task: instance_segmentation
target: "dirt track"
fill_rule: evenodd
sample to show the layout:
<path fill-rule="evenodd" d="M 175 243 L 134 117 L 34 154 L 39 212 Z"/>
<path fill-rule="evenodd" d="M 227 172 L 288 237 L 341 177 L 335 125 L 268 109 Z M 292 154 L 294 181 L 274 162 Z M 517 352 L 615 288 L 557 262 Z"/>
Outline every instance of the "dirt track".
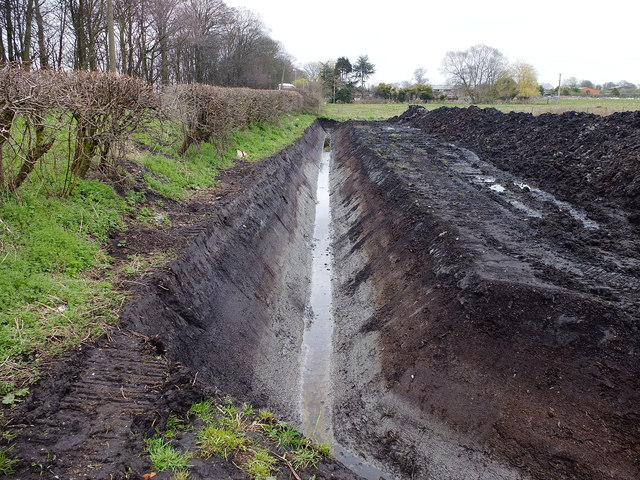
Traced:
<path fill-rule="evenodd" d="M 175 226 L 164 232 L 158 250 L 174 247 L 182 254 L 149 281 L 123 315 L 123 330 L 77 353 L 56 367 L 20 411 L 15 423 L 25 425 L 14 452 L 24 460 L 18 478 L 124 478 L 127 467 L 138 473 L 146 471 L 142 439 L 176 410 L 218 387 L 295 419 L 302 322 L 308 290 L 309 244 L 312 229 L 314 166 L 328 128 L 332 137 L 332 205 L 334 224 L 334 429 L 339 440 L 370 455 L 400 478 L 634 479 L 640 477 L 640 337 L 640 246 L 638 189 L 640 184 L 640 113 L 631 113 L 603 118 L 584 114 L 536 117 L 475 109 L 442 109 L 430 113 L 414 108 L 393 121 L 314 125 L 300 143 L 273 158 L 228 174 L 223 189 L 195 206 L 175 205 L 169 215 Z M 126 245 L 147 252 L 160 237 L 155 232 L 132 231 Z M 333 463 L 318 478 L 355 478 Z M 232 479 L 228 464 L 207 474 Z M 39 463 L 47 467 L 40 477 Z"/>

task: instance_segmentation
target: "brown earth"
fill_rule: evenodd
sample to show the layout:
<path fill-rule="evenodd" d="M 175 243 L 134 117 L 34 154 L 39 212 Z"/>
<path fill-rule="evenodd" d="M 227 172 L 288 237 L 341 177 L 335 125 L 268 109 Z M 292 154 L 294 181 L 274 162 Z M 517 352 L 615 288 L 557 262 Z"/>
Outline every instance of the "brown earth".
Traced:
<path fill-rule="evenodd" d="M 332 211 L 334 227 L 334 430 L 339 441 L 381 465 L 399 478 L 460 479 L 640 479 L 640 336 L 640 241 L 638 227 L 638 190 L 640 183 L 639 112 L 602 117 L 582 114 L 546 115 L 506 114 L 473 108 L 426 111 L 415 107 L 393 121 L 314 125 L 301 141 L 272 158 L 225 172 L 218 190 L 202 192 L 187 203 L 163 202 L 172 227 L 136 227 L 111 241 L 115 258 L 171 252 L 174 260 L 143 281 L 127 284 L 133 296 L 117 329 L 54 365 L 27 401 L 12 413 L 12 431 L 19 432 L 13 454 L 22 460 L 16 478 L 112 479 L 139 478 L 150 469 L 142 440 L 164 425 L 170 411 L 182 413 L 196 400 L 225 392 L 296 421 L 299 359 L 312 242 L 315 166 L 328 128 L 332 138 Z M 220 459 L 199 468 L 192 478 L 247 478 L 227 461 Z M 325 461 L 317 478 L 358 478 L 336 462 Z M 290 478 L 290 472 L 282 468 L 277 478 Z"/>

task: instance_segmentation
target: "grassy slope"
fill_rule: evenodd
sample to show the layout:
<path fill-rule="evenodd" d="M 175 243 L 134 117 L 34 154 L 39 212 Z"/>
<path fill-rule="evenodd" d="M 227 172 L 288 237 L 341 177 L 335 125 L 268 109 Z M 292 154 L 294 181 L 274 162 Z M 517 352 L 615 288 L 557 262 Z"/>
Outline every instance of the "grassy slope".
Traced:
<path fill-rule="evenodd" d="M 0 197 L 0 396 L 7 405 L 17 401 L 27 391 L 22 388 L 36 380 L 42 363 L 104 331 L 108 324 L 114 322 L 126 296 L 114 286 L 114 273 L 105 249 L 109 232 L 127 228 L 123 220 L 135 203 L 140 212 L 144 212 L 145 195 L 129 190 L 122 198 L 111 186 L 96 180 L 82 180 L 69 198 L 48 195 L 42 181 L 35 174 L 32 180 L 21 188 L 19 199 L 11 196 Z M 221 153 L 209 144 L 190 149 L 183 158 L 176 154 L 180 144 L 179 134 L 173 125 L 155 125 L 136 135 L 135 142 L 148 146 L 145 150 L 137 149 L 129 158 L 147 169 L 145 180 L 146 187 L 168 197 L 185 200 L 197 189 L 214 187 L 217 170 L 233 165 L 237 150 L 247 151 L 247 160 L 254 160 L 270 156 L 295 140 L 315 119 L 311 115 L 285 116 L 279 125 L 254 125 L 244 132 L 233 132 L 228 149 Z M 144 215 L 138 214 L 138 221 L 145 221 Z"/>
<path fill-rule="evenodd" d="M 531 113 L 535 115 L 546 113 L 562 113 L 568 111 L 576 111 L 606 115 L 619 111 L 640 110 L 640 100 L 628 99 L 621 99 L 562 97 L 559 104 L 555 98 L 542 98 L 528 104 L 509 104 L 477 105 L 483 108 L 495 108 L 504 112 L 513 111 Z M 327 104 L 322 108 L 321 115 L 341 121 L 348 120 L 383 120 L 403 113 L 407 108 L 409 104 Z M 436 109 L 443 106 L 454 107 L 467 107 L 467 104 L 444 103 L 431 103 L 421 105 L 430 110 Z"/>

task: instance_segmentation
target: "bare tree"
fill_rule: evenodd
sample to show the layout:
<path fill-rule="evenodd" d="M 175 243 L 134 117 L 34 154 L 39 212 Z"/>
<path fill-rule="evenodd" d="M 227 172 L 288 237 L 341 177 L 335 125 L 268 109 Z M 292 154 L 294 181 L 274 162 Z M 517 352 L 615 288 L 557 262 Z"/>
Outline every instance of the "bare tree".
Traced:
<path fill-rule="evenodd" d="M 428 78 L 426 76 L 427 69 L 424 67 L 420 67 L 415 70 L 414 69 L 413 77 L 417 85 L 423 85 L 427 83 L 428 82 Z"/>
<path fill-rule="evenodd" d="M 482 100 L 490 102 L 493 98 L 492 88 L 507 68 L 507 61 L 503 54 L 495 48 L 481 44 L 477 44 L 464 51 L 451 51 L 447 52 L 442 62 L 442 70 L 448 77 L 449 81 L 452 85 L 461 89 L 465 95 L 469 96 L 472 102 L 476 103 Z"/>

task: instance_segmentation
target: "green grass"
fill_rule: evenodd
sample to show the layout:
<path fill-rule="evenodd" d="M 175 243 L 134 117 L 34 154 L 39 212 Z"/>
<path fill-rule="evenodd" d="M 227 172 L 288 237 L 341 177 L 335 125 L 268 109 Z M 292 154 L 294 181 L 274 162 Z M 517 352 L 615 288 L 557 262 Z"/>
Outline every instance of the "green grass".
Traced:
<path fill-rule="evenodd" d="M 238 406 L 229 398 L 220 401 L 209 398 L 192 405 L 183 420 L 175 415 L 170 415 L 164 432 L 158 431 L 155 440 L 147 440 L 148 454 L 152 445 L 159 444 L 157 450 L 164 452 L 171 444 L 177 444 L 184 450 L 193 452 L 192 458 L 198 457 L 202 462 L 215 462 L 222 458 L 227 459 L 254 479 L 268 479 L 277 477 L 279 470 L 316 468 L 319 460 L 324 456 L 330 456 L 330 446 L 323 444 L 318 444 L 303 436 L 297 428 L 286 422 L 278 421 L 273 413 L 265 410 L 255 410 L 249 402 Z M 188 477 L 189 471 L 186 467 L 182 473 Z M 179 453 L 177 448 L 172 447 L 174 452 Z"/>
<path fill-rule="evenodd" d="M 223 425 L 219 426 L 215 425 L 207 425 L 199 431 L 197 436 L 201 454 L 205 458 L 209 458 L 213 456 L 227 458 L 230 453 L 244 448 L 246 444 L 246 438 L 244 433 L 236 431 Z"/>
<path fill-rule="evenodd" d="M 191 459 L 191 454 L 188 452 L 182 453 L 175 449 L 167 439 L 158 437 L 147 441 L 147 449 L 153 468 L 161 472 L 168 471 L 176 471 L 187 468 Z"/>
<path fill-rule="evenodd" d="M 3 381 L 19 382 L 36 378 L 39 360 L 57 354 L 79 344 L 89 335 L 101 333 L 106 325 L 115 319 L 122 296 L 116 292 L 106 277 L 109 261 L 103 247 L 109 231 L 123 228 L 122 215 L 127 204 L 111 187 L 94 180 L 80 181 L 70 198 L 47 196 L 33 183 L 26 185 L 19 199 L 8 195 L 0 200 L 0 344 L 0 352 L 3 362 L 0 368 L 0 377 Z"/>
<path fill-rule="evenodd" d="M 630 99 L 589 98 L 581 97 L 561 97 L 559 104 L 555 98 L 546 97 L 535 100 L 531 103 L 521 104 L 507 104 L 477 105 L 482 108 L 494 108 L 506 112 L 512 111 L 530 113 L 537 115 L 545 113 L 563 113 L 569 111 L 576 111 L 606 115 L 620 111 L 631 111 L 640 110 L 640 100 Z M 400 115 L 408 108 L 408 104 L 357 104 L 325 104 L 321 111 L 322 116 L 340 121 L 353 120 L 385 120 L 393 116 Z M 466 108 L 470 104 L 448 103 L 431 103 L 421 105 L 430 111 L 444 106 Z"/>
<path fill-rule="evenodd" d="M 138 154 L 135 160 L 154 173 L 147 173 L 144 178 L 147 187 L 165 196 L 178 200 L 188 198 L 193 191 L 214 186 L 218 170 L 232 166 L 238 161 L 237 150 L 245 152 L 247 161 L 252 161 L 271 156 L 294 142 L 316 118 L 310 115 L 286 115 L 279 123 L 267 124 L 258 123 L 252 125 L 246 130 L 235 130 L 231 133 L 227 148 L 222 152 L 214 145 L 207 143 L 189 148 L 184 156 L 178 155 L 179 143 L 166 133 L 176 130 L 170 123 L 163 126 L 164 130 L 154 136 L 144 132 L 136 136 L 137 141 L 153 148 L 152 152 L 146 151 Z"/>
<path fill-rule="evenodd" d="M 268 451 L 264 449 L 259 449 L 252 452 L 252 457 L 245 466 L 247 472 L 252 478 L 259 479 L 265 479 L 271 476 L 274 469 L 278 463 L 278 460 Z"/>

